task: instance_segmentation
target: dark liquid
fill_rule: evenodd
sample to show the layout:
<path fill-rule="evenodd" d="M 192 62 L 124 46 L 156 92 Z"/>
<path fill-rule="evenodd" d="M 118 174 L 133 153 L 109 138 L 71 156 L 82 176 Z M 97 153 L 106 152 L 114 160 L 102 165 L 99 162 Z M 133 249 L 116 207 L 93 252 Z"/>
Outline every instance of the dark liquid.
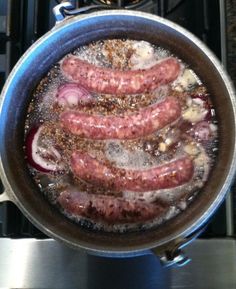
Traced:
<path fill-rule="evenodd" d="M 93 101 L 92 105 L 86 104 L 75 108 L 91 114 L 115 115 L 127 112 L 131 113 L 137 110 L 161 101 L 167 96 L 172 96 L 178 98 L 182 107 L 182 117 L 172 124 L 149 136 L 135 140 L 105 140 L 97 141 L 80 138 L 63 130 L 60 125 L 60 114 L 68 108 L 58 105 L 56 97 L 59 86 L 69 82 L 61 72 L 59 62 L 49 72 L 36 88 L 33 95 L 25 127 L 26 135 L 35 126 L 44 127 L 37 143 L 46 150 L 50 147 L 50 158 L 57 157 L 58 152 L 64 169 L 59 169 L 53 172 L 43 173 L 29 165 L 32 175 L 42 192 L 61 212 L 81 225 L 91 228 L 112 231 L 138 230 L 152 227 L 162 223 L 186 209 L 189 203 L 203 186 L 207 180 L 211 168 L 215 159 L 217 148 L 217 126 L 211 101 L 206 89 L 196 75 L 182 62 L 182 76 L 172 84 L 158 88 L 155 92 L 137 95 L 119 96 L 92 93 Z M 125 191 L 119 193 L 119 197 L 128 200 L 135 200 L 148 203 L 163 202 L 169 207 L 162 215 L 147 221 L 121 223 L 117 222 L 110 223 L 100 218 L 99 220 L 74 214 L 62 209 L 57 200 L 62 191 L 80 191 L 95 195 L 113 195 L 113 191 L 104 186 L 99 187 L 87 183 L 72 174 L 70 164 L 71 153 L 77 150 L 87 152 L 99 160 L 106 160 L 114 166 L 127 169 L 147 169 L 181 157 L 187 154 L 193 159 L 195 168 L 193 178 L 190 182 L 175 188 L 141 193 Z M 73 54 L 96 65 L 124 70 L 146 68 L 150 67 L 162 58 L 169 57 L 171 53 L 159 47 L 154 47 L 144 41 L 118 40 L 106 40 L 76 49 Z M 207 123 L 210 128 L 210 136 L 208 136 L 198 123 Z"/>

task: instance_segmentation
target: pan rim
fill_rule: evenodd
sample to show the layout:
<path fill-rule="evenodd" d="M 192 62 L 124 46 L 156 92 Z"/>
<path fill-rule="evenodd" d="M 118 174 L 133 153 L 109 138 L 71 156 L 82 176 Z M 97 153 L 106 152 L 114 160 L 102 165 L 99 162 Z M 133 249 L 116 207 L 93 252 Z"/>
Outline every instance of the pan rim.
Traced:
<path fill-rule="evenodd" d="M 78 16 L 67 19 L 58 24 L 50 31 L 32 45 L 20 59 L 12 71 L 2 91 L 2 97 L 0 111 L 0 115 L 3 107 L 5 96 L 11 84 L 11 80 L 15 75 L 23 62 L 27 59 L 30 54 L 47 39 L 49 39 L 53 34 L 57 33 L 62 29 L 64 29 L 78 21 L 86 21 L 95 17 L 118 16 L 129 16 L 142 18 L 153 21 L 157 21 L 175 30 L 188 38 L 197 45 L 202 52 L 206 55 L 217 70 L 225 84 L 230 96 L 230 99 L 234 117 L 236 119 L 236 100 L 233 87 L 226 73 L 221 66 L 218 60 L 208 48 L 190 32 L 176 24 L 170 21 L 157 16 L 142 12 L 135 11 L 135 13 L 130 10 L 111 10 L 107 11 L 101 11 L 92 13 L 88 15 Z M 208 209 L 201 217 L 196 220 L 193 220 L 190 225 L 183 227 L 178 233 L 174 233 L 163 239 L 156 241 L 150 242 L 145 245 L 135 246 L 131 248 L 120 248 L 107 250 L 101 246 L 94 246 L 90 248 L 79 242 L 73 244 L 69 241 L 51 230 L 46 228 L 26 210 L 24 206 L 17 197 L 10 189 L 10 182 L 3 168 L 2 157 L 0 159 L 0 172 L 3 183 L 9 193 L 10 197 L 30 220 L 46 234 L 71 246 L 82 248 L 89 251 L 109 253 L 116 252 L 120 254 L 123 253 L 131 253 L 129 252 L 137 253 L 148 248 L 153 248 L 157 246 L 160 246 L 170 241 L 187 236 L 204 224 L 207 219 L 213 214 L 222 202 L 231 183 L 235 174 L 236 160 L 236 146 L 235 141 L 232 161 L 225 181 L 218 194 L 216 199 L 211 204 Z"/>

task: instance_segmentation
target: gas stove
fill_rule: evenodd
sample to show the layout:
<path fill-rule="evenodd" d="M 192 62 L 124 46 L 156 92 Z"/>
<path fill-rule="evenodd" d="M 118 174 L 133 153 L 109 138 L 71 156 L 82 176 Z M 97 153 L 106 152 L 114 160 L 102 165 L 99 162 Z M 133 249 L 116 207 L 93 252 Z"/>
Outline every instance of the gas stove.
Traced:
<path fill-rule="evenodd" d="M 59 274 L 67 274 L 62 278 L 63 282 L 54 288 L 69 288 L 61 284 L 66 280 L 66 276 L 70 279 L 70 274 L 75 273 L 76 268 L 82 272 L 86 270 L 83 266 L 93 268 L 94 272 L 93 278 L 103 278 L 96 273 L 96 265 L 108 270 L 111 280 L 114 273 L 119 275 L 124 265 L 127 269 L 133 266 L 134 270 L 131 276 L 121 274 L 123 279 L 127 281 L 126 285 L 118 284 L 113 284 L 113 288 L 134 288 L 133 278 L 144 271 L 147 275 L 145 287 L 141 282 L 139 288 L 156 288 L 157 284 L 163 288 L 178 288 L 173 286 L 181 282 L 174 277 L 175 282 L 167 284 L 168 277 L 158 263 L 158 259 L 154 261 L 153 256 L 146 256 L 141 259 L 131 259 L 127 261 L 117 261 L 110 259 L 108 263 L 112 264 L 110 270 L 104 258 L 92 257 L 78 252 L 73 256 L 72 250 L 59 245 L 54 241 L 50 239 L 37 229 L 26 219 L 15 205 L 9 202 L 0 205 L 0 248 L 7 247 L 5 253 L 0 249 L 0 256 L 5 256 L 8 261 L 7 252 L 12 256 L 11 245 L 15 248 L 27 246 L 25 253 L 19 257 L 24 258 L 36 250 L 40 251 L 40 247 L 45 252 L 50 252 L 50 247 L 55 256 L 61 256 L 65 266 L 71 265 L 71 271 L 67 268 Z M 225 7 L 225 1 L 217 0 L 91 0 L 72 0 L 72 4 L 78 8 L 94 5 L 99 5 L 144 11 L 164 17 L 186 28 L 202 40 L 217 56 L 232 74 L 232 78 L 236 80 L 235 70 L 231 66 L 233 58 L 234 60 L 232 45 L 229 45 L 230 53 L 228 53 L 226 44 L 229 35 L 235 27 L 226 33 L 227 20 L 232 18 L 232 0 L 227 2 Z M 12 68 L 19 58 L 30 45 L 54 26 L 55 19 L 51 9 L 62 1 L 18 0 L 0 0 L 0 90 Z M 189 251 L 201 266 L 201 261 L 193 251 L 203 248 L 203 244 L 217 244 L 215 248 L 220 249 L 220 243 L 215 239 L 220 237 L 225 246 L 229 246 L 225 238 L 234 236 L 235 225 L 234 218 L 234 208 L 236 204 L 231 193 L 211 221 L 205 231 L 201 236 L 202 240 L 197 240 L 195 245 L 190 245 Z M 85 282 L 81 272 L 81 281 L 85 285 L 77 288 L 111 288 L 112 284 L 101 286 L 92 282 Z M 10 287 L 11 283 L 7 283 L 6 274 L 2 277 L 4 262 L 0 260 L 0 287 Z M 21 288 L 39 288 L 53 287 L 36 283 L 29 286 L 14 283 L 14 287 Z M 227 286 L 219 287 L 212 287 L 177 287 L 179 288 L 236 288 Z M 230 257 L 235 253 L 235 242 L 231 240 L 232 251 L 228 252 Z M 157 278 L 161 283 L 160 272 L 165 277 L 162 285 L 156 282 Z M 152 271 L 156 266 L 155 277 L 151 272 L 148 280 L 148 271 Z M 205 245 L 206 254 L 211 245 Z M 147 264 L 147 267 L 141 270 L 142 264 Z M 4 264 L 17 268 L 8 262 Z M 41 255 L 42 262 L 46 261 L 43 256 Z M 37 274 L 44 274 L 43 269 Z M 181 273 L 188 272 L 185 268 Z M 30 266 L 25 262 L 23 266 Z M 177 273 L 173 270 L 173 277 Z M 75 288 L 74 282 L 71 288 Z M 78 285 L 80 280 L 78 275 Z M 2 185 L 0 191 L 3 191 Z M 18 254 L 16 250 L 15 257 Z M 227 18 L 228 14 L 231 18 Z"/>

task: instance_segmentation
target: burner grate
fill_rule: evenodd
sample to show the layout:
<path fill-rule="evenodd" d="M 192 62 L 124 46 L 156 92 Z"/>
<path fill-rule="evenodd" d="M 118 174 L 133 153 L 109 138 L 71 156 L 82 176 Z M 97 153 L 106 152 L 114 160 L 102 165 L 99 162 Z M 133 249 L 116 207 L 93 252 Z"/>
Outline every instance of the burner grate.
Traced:
<path fill-rule="evenodd" d="M 90 2 L 91 4 L 100 5 L 104 5 L 123 8 L 128 9 L 138 10 L 151 13 L 153 14 L 157 14 L 158 1 L 152 0 L 91 0 Z"/>
<path fill-rule="evenodd" d="M 129 8 L 130 6 L 135 7 L 137 5 L 143 5 L 149 1 L 147 0 L 93 0 L 94 4 L 100 4 L 111 5 L 120 7 L 124 7 Z"/>

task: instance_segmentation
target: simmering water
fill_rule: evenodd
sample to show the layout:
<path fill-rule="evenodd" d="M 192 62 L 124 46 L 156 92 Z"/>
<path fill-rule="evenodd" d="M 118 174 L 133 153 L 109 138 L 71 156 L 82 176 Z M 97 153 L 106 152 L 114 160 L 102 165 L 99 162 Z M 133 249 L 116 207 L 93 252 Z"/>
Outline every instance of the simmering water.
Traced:
<path fill-rule="evenodd" d="M 83 95 L 78 102 L 72 91 L 74 86 L 65 88 L 68 83 L 74 83 L 62 71 L 61 66 L 62 60 L 55 64 L 34 90 L 25 125 L 25 149 L 30 171 L 42 194 L 66 216 L 82 226 L 99 230 L 124 232 L 128 230 L 139 230 L 157 226 L 187 209 L 189 204 L 204 185 L 215 160 L 217 151 L 217 123 L 214 109 L 210 96 L 199 77 L 184 63 L 178 58 L 181 68 L 180 74 L 174 82 L 160 86 L 156 90 L 144 93 L 125 95 L 117 95 L 92 92 L 88 92 L 89 96 L 82 90 Z M 164 100 L 168 95 L 179 100 L 182 111 L 181 116 L 169 125 L 153 133 L 132 140 L 122 139 L 91 140 L 71 133 L 62 127 L 60 117 L 63 112 L 70 110 L 80 111 L 92 115 L 99 115 L 104 116 L 130 114 Z M 147 170 L 186 156 L 190 158 L 195 166 L 192 178 L 187 182 L 175 187 L 141 192 L 126 190 L 118 190 L 101 183 L 97 185 L 75 175 L 71 168 L 71 154 L 76 151 L 88 153 L 102 163 L 115 168 L 129 170 Z M 143 41 L 125 40 L 115 39 L 98 41 L 76 49 L 70 54 L 94 65 L 124 71 L 132 70 L 147 69 L 169 57 L 174 57 L 171 52 Z M 122 200 L 134 204 L 138 203 L 150 206 L 160 206 L 164 208 L 161 212 L 147 219 L 137 218 L 132 219 L 126 210 L 127 221 L 125 215 L 120 218 L 110 220 L 101 213 L 102 209 L 96 206 L 95 199 L 103 196 L 112 200 Z M 71 203 L 79 199 L 92 197 L 95 213 L 81 213 L 80 207 L 78 214 L 59 203 L 58 198 L 65 192 L 72 194 L 81 193 L 80 197 L 72 198 Z"/>

